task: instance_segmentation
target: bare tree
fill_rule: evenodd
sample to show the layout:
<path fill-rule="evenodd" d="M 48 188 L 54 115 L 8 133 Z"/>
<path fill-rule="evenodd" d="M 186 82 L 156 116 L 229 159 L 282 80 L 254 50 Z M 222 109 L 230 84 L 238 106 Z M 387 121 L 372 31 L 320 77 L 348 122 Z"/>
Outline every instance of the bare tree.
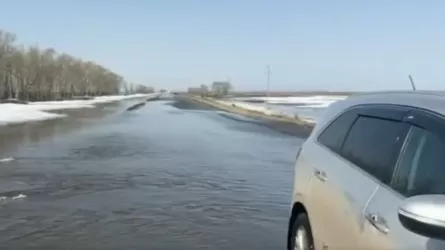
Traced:
<path fill-rule="evenodd" d="M 203 96 L 203 97 L 208 95 L 209 91 L 209 87 L 207 85 L 203 84 L 200 86 L 201 96 Z"/>
<path fill-rule="evenodd" d="M 150 87 L 140 84 L 135 87 L 135 92 L 140 93 L 153 93 L 155 92 L 154 88 Z"/>
<path fill-rule="evenodd" d="M 61 53 L 57 53 L 53 48 L 43 49 L 36 46 L 27 47 L 15 44 L 16 38 L 14 34 L 0 30 L 0 99 L 13 98 L 28 101 L 41 101 L 48 100 L 69 99 L 81 96 L 94 96 L 120 94 L 122 87 L 127 92 L 133 93 L 139 91 L 147 92 L 152 90 L 150 88 L 137 86 L 132 84 L 128 85 L 122 76 L 102 66 L 90 61 L 85 61 L 67 54 Z"/>

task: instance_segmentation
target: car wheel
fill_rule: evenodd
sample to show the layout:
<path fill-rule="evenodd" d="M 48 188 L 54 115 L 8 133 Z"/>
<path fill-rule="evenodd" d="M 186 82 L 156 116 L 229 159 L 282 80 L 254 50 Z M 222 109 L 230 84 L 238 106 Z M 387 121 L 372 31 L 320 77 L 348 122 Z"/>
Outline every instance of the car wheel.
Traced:
<path fill-rule="evenodd" d="M 290 236 L 290 249 L 293 250 L 315 250 L 314 245 L 312 233 L 309 221 L 307 214 L 303 213 L 302 213 L 297 216 L 297 217 L 293 223 Z"/>

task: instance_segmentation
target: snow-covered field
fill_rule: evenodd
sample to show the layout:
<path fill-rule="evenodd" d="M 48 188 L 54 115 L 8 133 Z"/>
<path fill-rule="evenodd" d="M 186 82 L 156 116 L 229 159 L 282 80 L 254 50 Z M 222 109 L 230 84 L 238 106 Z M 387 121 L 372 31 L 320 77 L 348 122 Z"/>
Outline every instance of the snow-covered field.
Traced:
<path fill-rule="evenodd" d="M 324 109 L 334 102 L 347 98 L 347 96 L 329 96 L 318 95 L 314 96 L 294 97 L 259 97 L 237 98 L 230 102 L 246 109 L 269 113 L 273 113 L 291 116 L 297 116 L 309 122 L 316 122 L 317 118 L 322 114 Z"/>
<path fill-rule="evenodd" d="M 157 97 L 160 94 L 156 93 L 154 94 L 139 94 L 123 96 L 105 96 L 97 97 L 91 100 L 73 100 L 59 101 L 37 102 L 33 102 L 26 105 L 9 103 L 4 104 L 0 104 L 0 125 L 38 121 L 67 117 L 65 114 L 56 114 L 47 111 L 58 110 L 92 108 L 97 104 L 114 102 L 128 99 Z"/>
<path fill-rule="evenodd" d="M 312 108 L 325 108 L 335 101 L 342 100 L 348 97 L 346 96 L 339 96 L 318 95 L 314 96 L 290 97 L 260 97 L 240 98 L 236 98 L 236 100 L 243 101 L 252 102 L 256 101 L 257 102 L 261 102 L 270 104 L 287 105 L 291 105 L 307 107 Z"/>

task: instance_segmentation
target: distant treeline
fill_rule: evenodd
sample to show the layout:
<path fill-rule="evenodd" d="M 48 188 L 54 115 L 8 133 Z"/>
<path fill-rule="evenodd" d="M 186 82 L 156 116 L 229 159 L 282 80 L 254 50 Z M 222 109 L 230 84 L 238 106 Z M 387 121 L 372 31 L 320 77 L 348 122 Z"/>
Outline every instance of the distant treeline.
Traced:
<path fill-rule="evenodd" d="M 123 77 L 116 73 L 100 65 L 93 62 L 80 59 L 64 53 L 57 53 L 54 49 L 50 48 L 43 49 L 36 46 L 24 47 L 26 46 L 16 44 L 16 36 L 11 33 L 0 30 L 0 100 L 5 99 L 16 99 L 28 101 L 40 101 L 49 100 L 72 99 L 78 97 L 90 96 L 113 95 L 124 92 L 125 94 L 138 93 L 147 93 L 154 92 L 154 89 L 143 85 L 138 85 L 127 83 Z"/>
<path fill-rule="evenodd" d="M 213 97 L 262 97 L 266 96 L 277 97 L 306 96 L 323 95 L 329 95 L 346 96 L 354 94 L 359 92 L 347 91 L 329 91 L 323 90 L 301 91 L 270 91 L 268 94 L 267 91 L 235 91 L 230 81 L 214 81 L 211 85 L 207 85 L 203 84 L 198 87 L 189 87 L 186 92 L 182 91 L 172 91 L 177 94 L 185 93 L 204 96 Z"/>

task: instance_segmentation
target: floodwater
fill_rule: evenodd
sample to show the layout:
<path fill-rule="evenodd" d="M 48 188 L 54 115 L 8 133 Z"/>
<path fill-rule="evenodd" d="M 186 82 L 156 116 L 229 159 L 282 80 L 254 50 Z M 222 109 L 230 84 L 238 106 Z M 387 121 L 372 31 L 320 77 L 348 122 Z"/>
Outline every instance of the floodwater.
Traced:
<path fill-rule="evenodd" d="M 128 102 L 79 111 L 70 111 L 70 118 L 33 124 L 4 127 L 0 129 L 0 159 L 10 158 L 0 164 L 0 196 L 4 196 L 0 203 L 0 246 L 9 249 L 230 249 L 285 249 L 287 224 L 290 207 L 294 158 L 302 139 L 275 131 L 268 127 L 230 117 L 218 111 L 206 109 L 182 102 L 171 105 L 170 101 L 149 102 L 140 109 L 127 113 Z M 21 193 L 25 198 L 11 199 Z"/>

